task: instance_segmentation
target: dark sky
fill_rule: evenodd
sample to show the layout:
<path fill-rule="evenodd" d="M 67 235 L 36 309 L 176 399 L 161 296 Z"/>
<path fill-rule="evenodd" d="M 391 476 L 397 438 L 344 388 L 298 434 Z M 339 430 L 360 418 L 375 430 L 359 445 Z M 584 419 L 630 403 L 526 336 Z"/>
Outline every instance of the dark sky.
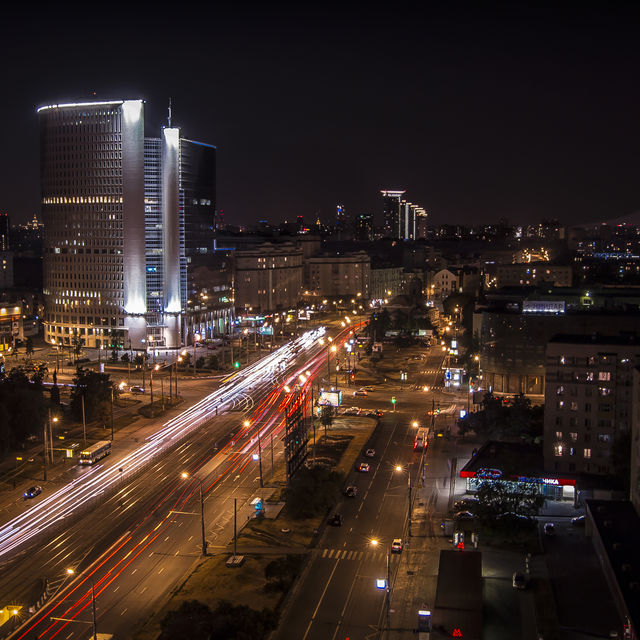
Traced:
<path fill-rule="evenodd" d="M 206 9 L 182 2 L 177 12 L 163 13 L 160 4 L 146 3 L 146 10 L 104 3 L 105 15 L 83 13 L 89 5 L 59 3 L 47 14 L 32 4 L 3 15 L 0 36 L 3 135 L 0 165 L 0 209 L 19 223 L 39 210 L 38 123 L 35 108 L 42 104 L 89 98 L 93 90 L 102 99 L 141 97 L 147 101 L 147 134 L 157 136 L 171 95 L 175 121 L 185 136 L 218 145 L 218 203 L 228 223 L 251 223 L 264 217 L 276 222 L 302 214 L 308 222 L 318 213 L 328 221 L 341 201 L 350 213 L 381 211 L 380 188 L 405 188 L 409 199 L 427 208 L 432 223 L 490 221 L 501 217 L 523 223 L 553 216 L 571 224 L 618 217 L 640 209 L 640 145 L 638 14 L 632 3 L 584 3 L 572 9 L 537 3 L 411 5 L 389 1 L 384 8 L 301 4 L 209 3 Z"/>

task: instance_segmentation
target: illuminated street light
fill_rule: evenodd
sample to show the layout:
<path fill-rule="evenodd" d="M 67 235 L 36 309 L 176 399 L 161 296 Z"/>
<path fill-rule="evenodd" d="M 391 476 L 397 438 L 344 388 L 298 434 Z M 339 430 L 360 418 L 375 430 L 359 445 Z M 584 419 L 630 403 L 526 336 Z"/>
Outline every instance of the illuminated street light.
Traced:
<path fill-rule="evenodd" d="M 412 425 L 414 428 L 418 428 L 419 426 L 419 422 L 415 420 L 412 423 Z"/>
<path fill-rule="evenodd" d="M 249 427 L 250 426 L 250 422 L 248 419 L 244 421 L 244 424 L 243 422 L 245 428 Z"/>
<path fill-rule="evenodd" d="M 199 492 L 201 512 L 201 527 L 202 549 L 202 555 L 205 556 L 207 555 L 207 544 L 205 536 L 204 504 L 203 482 L 200 478 L 196 478 L 199 484 Z M 183 471 L 180 475 L 181 479 L 185 479 L 189 478 L 189 472 Z"/>

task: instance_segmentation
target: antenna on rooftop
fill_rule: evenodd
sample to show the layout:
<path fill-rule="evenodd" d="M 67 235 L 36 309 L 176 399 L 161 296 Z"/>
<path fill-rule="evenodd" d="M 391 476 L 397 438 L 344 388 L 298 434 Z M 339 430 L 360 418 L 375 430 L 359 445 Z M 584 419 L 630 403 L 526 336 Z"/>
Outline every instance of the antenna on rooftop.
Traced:
<path fill-rule="evenodd" d="M 171 97 L 169 98 L 168 113 L 168 127 L 171 128 L 172 110 L 172 106 Z"/>

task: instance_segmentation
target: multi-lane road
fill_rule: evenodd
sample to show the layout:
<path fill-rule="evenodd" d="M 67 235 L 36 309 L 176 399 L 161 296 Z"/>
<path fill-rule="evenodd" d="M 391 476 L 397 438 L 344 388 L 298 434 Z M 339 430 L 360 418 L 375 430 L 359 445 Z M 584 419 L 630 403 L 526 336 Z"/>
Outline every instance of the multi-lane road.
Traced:
<path fill-rule="evenodd" d="M 37 575 L 61 586 L 57 594 L 12 636 L 18 638 L 88 638 L 92 616 L 92 591 L 95 597 L 99 630 L 129 638 L 133 629 L 140 625 L 167 591 L 179 581 L 201 553 L 200 489 L 204 496 L 205 533 L 208 544 L 225 546 L 230 537 L 229 524 L 233 517 L 233 498 L 244 507 L 257 490 L 257 463 L 252 460 L 259 433 L 264 440 L 273 435 L 277 456 L 282 456 L 283 411 L 291 396 L 283 390 L 292 387 L 307 389 L 317 371 L 326 365 L 326 349 L 320 342 L 321 330 L 310 333 L 269 355 L 166 424 L 131 453 L 81 474 L 77 481 L 33 504 L 20 516 L 2 527 L 0 534 L 0 561 L 4 562 L 0 585 L 0 597 L 5 602 L 19 602 Z M 253 407 L 245 413 L 223 413 L 243 407 Z M 336 337 L 338 342 L 348 335 L 347 331 Z M 250 396 L 251 403 L 237 401 Z"/>

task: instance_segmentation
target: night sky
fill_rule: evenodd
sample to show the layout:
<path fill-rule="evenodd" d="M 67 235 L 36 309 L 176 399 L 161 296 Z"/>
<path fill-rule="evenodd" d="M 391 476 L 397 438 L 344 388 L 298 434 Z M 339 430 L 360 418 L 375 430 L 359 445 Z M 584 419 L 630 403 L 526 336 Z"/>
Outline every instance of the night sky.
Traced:
<path fill-rule="evenodd" d="M 189 3 L 177 3 L 180 12 L 163 13 L 160 4 L 146 4 L 146 13 L 123 4 L 59 4 L 44 14 L 33 3 L 3 15 L 0 35 L 3 136 L 0 166 L 0 210 L 19 223 L 39 212 L 38 105 L 72 100 L 125 98 L 140 97 L 146 99 L 147 135 L 158 135 L 171 95 L 175 122 L 187 137 L 218 146 L 218 204 L 230 224 L 250 224 L 262 218 L 277 222 L 303 215 L 308 223 L 319 213 L 323 220 L 333 219 L 336 203 L 344 203 L 349 213 L 381 212 L 380 188 L 405 188 L 409 199 L 427 208 L 431 223 L 491 221 L 503 217 L 520 224 L 554 216 L 569 224 L 617 218 L 640 209 L 639 164 L 640 105 L 638 15 L 632 4 L 588 3 L 558 10 L 555 4 L 447 4 L 432 7 L 389 2 L 384 9 L 372 4 L 346 10 L 329 4 L 250 4 L 228 3 L 189 10 Z"/>

